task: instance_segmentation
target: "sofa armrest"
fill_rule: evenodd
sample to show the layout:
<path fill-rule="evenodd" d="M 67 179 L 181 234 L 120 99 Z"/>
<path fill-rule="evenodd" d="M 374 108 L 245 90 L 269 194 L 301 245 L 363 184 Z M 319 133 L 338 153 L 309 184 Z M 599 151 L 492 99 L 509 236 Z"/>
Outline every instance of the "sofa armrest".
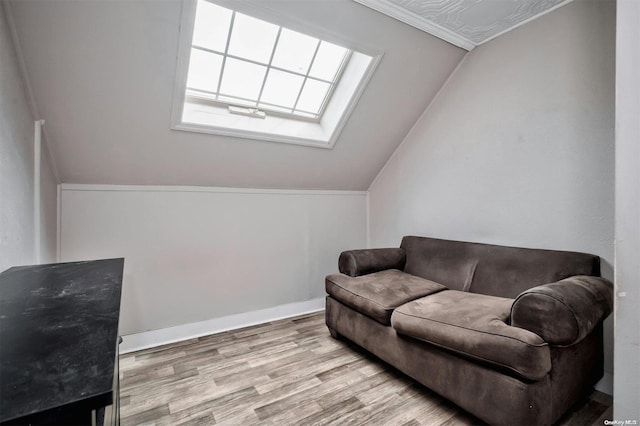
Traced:
<path fill-rule="evenodd" d="M 541 285 L 525 291 L 518 296 L 512 304 L 510 321 L 512 326 L 523 328 L 538 334 L 550 345 L 567 346 L 578 342 L 586 336 L 603 320 L 613 311 L 613 284 L 607 280 L 599 277 L 581 275 L 572 277 L 553 283 Z"/>
<path fill-rule="evenodd" d="M 354 277 L 389 269 L 396 269 L 403 270 L 405 265 L 406 257 L 405 250 L 401 248 L 382 248 L 380 249 L 367 249 L 346 251 L 341 253 L 339 259 L 339 271 L 344 274 Z"/>

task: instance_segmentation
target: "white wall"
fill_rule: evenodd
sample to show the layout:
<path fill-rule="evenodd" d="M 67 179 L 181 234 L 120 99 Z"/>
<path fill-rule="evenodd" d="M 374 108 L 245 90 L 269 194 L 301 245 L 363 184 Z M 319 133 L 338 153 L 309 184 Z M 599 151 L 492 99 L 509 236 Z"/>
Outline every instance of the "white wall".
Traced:
<path fill-rule="evenodd" d="M 12 43 L 12 35 L 5 14 L 4 8 L 0 4 L 0 272 L 12 266 L 36 263 L 37 258 L 34 229 L 35 218 L 34 206 L 34 117 L 29 105 L 27 92 L 20 73 L 17 56 Z M 55 261 L 56 215 L 56 189 L 57 181 L 50 163 L 46 145 L 43 145 L 41 175 L 40 205 L 41 237 L 39 258 L 43 262 Z"/>
<path fill-rule="evenodd" d="M 640 308 L 640 168 L 640 81 L 640 3 L 635 0 L 620 0 L 617 5 L 616 102 L 616 246 L 615 254 L 616 286 L 615 337 L 614 418 L 622 420 L 640 420 Z"/>
<path fill-rule="evenodd" d="M 592 253 L 603 257 L 603 275 L 612 279 L 614 220 L 614 91 L 615 2 L 586 0 L 574 2 L 473 50 L 467 56 L 370 188 L 370 246 L 397 246 L 402 236 L 409 234 L 528 247 L 572 250 Z M 606 371 L 612 371 L 612 334 L 610 320 L 606 326 Z"/>
<path fill-rule="evenodd" d="M 174 326 L 324 297 L 324 276 L 336 271 L 338 255 L 342 250 L 366 246 L 366 192 L 260 190 L 224 189 L 220 188 L 138 187 L 63 185 L 61 193 L 61 261 L 116 257 L 125 257 L 125 270 L 122 301 L 121 334 L 128 334 Z"/>

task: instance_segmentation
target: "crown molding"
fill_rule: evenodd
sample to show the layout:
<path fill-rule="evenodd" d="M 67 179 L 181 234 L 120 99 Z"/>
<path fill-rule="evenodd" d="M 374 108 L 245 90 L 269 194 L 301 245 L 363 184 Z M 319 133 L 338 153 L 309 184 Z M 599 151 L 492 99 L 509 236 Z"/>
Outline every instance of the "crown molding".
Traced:
<path fill-rule="evenodd" d="M 478 46 L 486 43 L 511 31 L 543 16 L 574 1 L 575 0 L 565 0 L 560 3 L 535 15 L 523 20 L 508 28 L 507 28 L 500 32 L 493 35 L 478 43 L 477 44 Z"/>
<path fill-rule="evenodd" d="M 450 30 L 425 19 L 414 13 L 392 3 L 382 0 L 354 0 L 354 1 L 386 15 L 401 21 L 418 29 L 428 33 L 466 50 L 470 51 L 478 45 L 467 38 L 461 36 Z"/>

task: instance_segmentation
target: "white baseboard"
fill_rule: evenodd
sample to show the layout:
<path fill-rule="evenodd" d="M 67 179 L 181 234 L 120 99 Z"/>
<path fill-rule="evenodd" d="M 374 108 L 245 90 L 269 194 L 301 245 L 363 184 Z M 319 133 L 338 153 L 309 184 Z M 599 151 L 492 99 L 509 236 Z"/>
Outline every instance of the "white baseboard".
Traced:
<path fill-rule="evenodd" d="M 203 321 L 127 335 L 123 335 L 123 340 L 118 351 L 122 354 L 190 339 L 268 322 L 324 310 L 325 304 L 325 298 L 319 298 L 306 301 L 287 304 L 261 310 L 226 316 Z"/>
<path fill-rule="evenodd" d="M 611 373 L 605 372 L 603 378 L 593 387 L 597 390 L 601 392 L 605 393 L 609 395 L 613 395 L 613 376 Z"/>

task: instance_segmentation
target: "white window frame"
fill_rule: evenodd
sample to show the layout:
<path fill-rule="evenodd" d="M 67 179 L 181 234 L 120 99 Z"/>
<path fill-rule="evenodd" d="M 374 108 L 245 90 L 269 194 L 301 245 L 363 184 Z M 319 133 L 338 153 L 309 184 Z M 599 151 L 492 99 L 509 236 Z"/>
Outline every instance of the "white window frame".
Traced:
<path fill-rule="evenodd" d="M 319 122 L 338 82 L 340 81 L 343 72 L 352 54 L 351 50 L 347 50 L 338 68 L 332 81 L 312 76 L 311 69 L 322 40 L 318 40 L 309 68 L 303 73 L 278 67 L 272 63 L 274 54 L 277 49 L 281 32 L 284 27 L 280 26 L 276 40 L 271 52 L 271 59 L 266 63 L 257 62 L 247 58 L 236 56 L 226 51 L 217 51 L 193 44 L 191 48 L 215 54 L 223 57 L 223 64 L 226 58 L 230 58 L 267 67 L 267 70 L 263 78 L 262 85 L 258 98 L 252 107 L 245 104 L 219 100 L 221 83 L 223 78 L 223 71 L 222 69 L 218 80 L 218 92 L 214 93 L 187 87 L 186 92 L 186 98 L 198 99 L 241 108 L 258 109 L 282 116 Z M 290 108 L 280 105 L 270 104 L 261 100 L 262 94 L 271 69 L 289 74 L 296 75 L 304 79 L 294 106 Z M 330 87 L 317 113 L 297 108 L 298 101 L 308 80 L 313 80 L 325 83 Z M 228 97 L 252 102 L 254 100 L 223 94 Z M 272 109 L 270 105 L 282 109 L 291 109 L 289 113 Z M 230 41 L 233 26 L 233 17 L 227 36 Z M 311 117 L 295 113 L 296 112 L 314 115 Z"/>
<path fill-rule="evenodd" d="M 236 116 L 236 120 L 245 120 L 246 126 L 242 125 L 209 124 L 201 121 L 184 121 L 183 116 L 195 110 L 207 108 L 211 111 L 204 111 L 199 115 L 205 115 L 209 112 L 211 117 L 221 117 L 224 113 L 229 114 L 226 105 L 215 106 L 198 105 L 197 100 L 188 95 L 186 85 L 195 19 L 197 0 L 182 0 L 182 15 L 171 118 L 171 129 L 175 130 L 204 133 L 332 149 L 349 117 L 382 57 L 383 53 L 349 40 L 340 39 L 313 24 L 284 17 L 252 1 L 215 0 L 214 3 L 227 8 L 345 47 L 351 51 L 351 57 L 342 73 L 343 80 L 348 79 L 349 67 L 358 68 L 361 78 L 355 89 L 342 89 L 341 101 L 334 101 L 341 82 L 337 83 L 331 99 L 323 107 L 323 115 L 316 120 L 271 113 L 264 119 Z M 256 121 L 265 122 L 264 126 L 277 122 L 273 127 L 283 128 L 289 121 L 292 127 L 290 134 L 263 130 Z M 369 58 L 365 63 L 364 57 Z"/>

